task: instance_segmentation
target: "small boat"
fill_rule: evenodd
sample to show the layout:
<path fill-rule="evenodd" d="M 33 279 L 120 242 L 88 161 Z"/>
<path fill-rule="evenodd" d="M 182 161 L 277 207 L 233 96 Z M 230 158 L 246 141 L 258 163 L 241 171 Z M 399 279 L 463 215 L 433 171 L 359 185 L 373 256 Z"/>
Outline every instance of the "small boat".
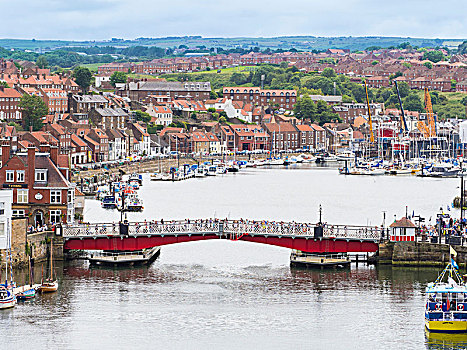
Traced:
<path fill-rule="evenodd" d="M 467 287 L 460 276 L 457 270 L 457 264 L 452 260 L 441 273 L 434 283 L 428 284 L 426 288 L 425 325 L 427 331 L 438 333 L 467 333 Z"/>
<path fill-rule="evenodd" d="M 133 173 L 129 176 L 129 182 L 136 181 L 140 187 L 143 183 L 143 179 L 141 174 Z"/>
<path fill-rule="evenodd" d="M 53 261 L 53 248 L 52 241 L 51 239 L 50 246 L 50 272 L 49 277 L 44 280 L 41 277 L 41 283 L 39 287 L 40 292 L 43 293 L 50 293 L 54 292 L 58 290 L 58 282 L 55 278 L 54 280 Z"/>
<path fill-rule="evenodd" d="M 216 173 L 219 174 L 223 174 L 227 173 L 227 168 L 223 165 L 218 165 L 217 168 Z"/>
<path fill-rule="evenodd" d="M 151 174 L 150 177 L 151 181 L 158 181 L 162 180 L 162 174 L 158 173 L 153 173 L 155 174 Z"/>
<path fill-rule="evenodd" d="M 25 290 L 17 293 L 16 296 L 17 300 L 22 301 L 29 300 L 34 298 L 36 293 L 36 289 L 32 287 L 28 286 L 22 286 L 24 287 L 28 287 L 30 288 L 25 288 Z"/>
<path fill-rule="evenodd" d="M 284 160 L 279 158 L 275 158 L 277 159 L 272 159 L 269 164 L 270 165 L 284 165 Z"/>
<path fill-rule="evenodd" d="M 206 169 L 203 165 L 200 165 L 197 169 L 196 167 L 195 173 L 195 177 L 205 177 L 206 175 L 207 170 Z"/>
<path fill-rule="evenodd" d="M 210 165 L 212 166 L 208 166 L 206 174 L 208 176 L 216 176 L 217 174 L 217 166 L 215 165 Z"/>
<path fill-rule="evenodd" d="M 15 306 L 17 302 L 17 299 L 13 292 L 12 288 L 9 288 L 4 285 L 0 285 L 0 309 L 4 309 L 11 308 Z"/>
<path fill-rule="evenodd" d="M 228 172 L 238 172 L 240 168 L 239 167 L 237 164 L 233 163 L 231 164 L 229 164 L 227 168 Z"/>
<path fill-rule="evenodd" d="M 321 268 L 326 267 L 349 267 L 351 263 L 350 257 L 345 254 L 318 254 L 308 253 L 297 250 L 292 250 L 290 257 L 290 262 L 291 266 L 312 268 L 313 267 L 317 267 Z"/>
<path fill-rule="evenodd" d="M 143 210 L 143 200 L 139 199 L 136 193 L 130 193 L 125 199 L 125 206 L 127 211 L 138 212 Z"/>
<path fill-rule="evenodd" d="M 117 203 L 116 199 L 114 195 L 105 195 L 102 200 L 102 207 L 105 209 L 113 209 L 117 208 Z"/>

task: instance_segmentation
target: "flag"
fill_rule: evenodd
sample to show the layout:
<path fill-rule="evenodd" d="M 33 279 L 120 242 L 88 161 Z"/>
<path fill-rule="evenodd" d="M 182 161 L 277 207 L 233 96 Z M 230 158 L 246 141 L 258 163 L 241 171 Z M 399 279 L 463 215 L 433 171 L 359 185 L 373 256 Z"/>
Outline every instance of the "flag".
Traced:
<path fill-rule="evenodd" d="M 454 260 L 454 259 L 451 258 L 451 262 L 452 266 L 456 269 L 460 269 L 459 268 L 457 264 Z"/>
<path fill-rule="evenodd" d="M 454 247 L 453 249 L 451 245 L 450 248 L 450 253 L 454 258 L 457 257 L 457 253 L 454 249 Z"/>

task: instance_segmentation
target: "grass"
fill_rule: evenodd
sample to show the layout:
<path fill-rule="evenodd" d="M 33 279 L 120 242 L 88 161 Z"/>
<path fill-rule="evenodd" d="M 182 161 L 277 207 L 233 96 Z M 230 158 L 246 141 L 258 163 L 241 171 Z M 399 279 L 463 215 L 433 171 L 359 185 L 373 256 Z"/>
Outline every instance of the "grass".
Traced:
<path fill-rule="evenodd" d="M 91 72 L 96 72 L 98 71 L 98 67 L 104 64 L 105 63 L 93 63 L 91 64 L 84 64 L 80 65 L 80 66 L 88 68 Z"/>

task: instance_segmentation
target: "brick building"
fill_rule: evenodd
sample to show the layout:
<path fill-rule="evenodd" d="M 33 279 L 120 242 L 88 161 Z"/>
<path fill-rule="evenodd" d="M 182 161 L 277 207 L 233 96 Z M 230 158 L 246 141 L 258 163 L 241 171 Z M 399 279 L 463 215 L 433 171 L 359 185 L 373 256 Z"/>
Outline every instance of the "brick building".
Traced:
<path fill-rule="evenodd" d="M 198 100 L 205 101 L 210 98 L 211 87 L 210 82 L 171 82 L 159 80 L 154 80 L 150 81 L 129 82 L 121 89 L 117 90 L 117 94 L 123 97 L 128 97 L 133 101 L 141 101 L 151 95 L 161 95 L 170 96 L 171 100 L 181 99 L 188 100 Z"/>
<path fill-rule="evenodd" d="M 258 87 L 224 87 L 223 92 L 224 98 L 230 99 L 234 101 L 241 101 L 255 105 L 264 107 L 268 106 L 282 108 L 286 110 L 292 110 L 296 102 L 297 94 L 296 90 L 265 90 Z"/>
<path fill-rule="evenodd" d="M 0 119 L 10 121 L 21 121 L 22 117 L 21 109 L 19 107 L 20 100 L 22 95 L 16 90 L 12 88 L 6 88 L 0 84 Z"/>

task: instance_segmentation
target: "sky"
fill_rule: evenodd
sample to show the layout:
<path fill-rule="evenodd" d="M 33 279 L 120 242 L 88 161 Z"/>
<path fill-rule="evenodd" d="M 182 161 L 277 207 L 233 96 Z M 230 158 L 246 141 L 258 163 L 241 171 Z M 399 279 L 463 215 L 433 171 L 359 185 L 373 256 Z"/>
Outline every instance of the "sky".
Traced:
<path fill-rule="evenodd" d="M 327 0 L 323 1 L 311 0 L 138 0 L 0 0 L 1 15 L 0 38 L 88 40 L 100 40 L 113 38 L 161 37 L 170 36 L 201 35 L 205 37 L 267 37 L 297 35 L 332 36 L 389 36 L 439 38 L 467 38 L 467 0 Z"/>

